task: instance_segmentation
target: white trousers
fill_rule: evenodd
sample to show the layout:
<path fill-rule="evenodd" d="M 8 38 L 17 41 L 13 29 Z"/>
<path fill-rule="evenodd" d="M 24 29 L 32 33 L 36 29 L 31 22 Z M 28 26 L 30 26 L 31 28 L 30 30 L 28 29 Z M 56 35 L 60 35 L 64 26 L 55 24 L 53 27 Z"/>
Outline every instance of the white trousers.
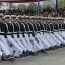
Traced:
<path fill-rule="evenodd" d="M 31 35 L 33 34 L 30 34 L 30 37 L 29 37 L 32 44 L 35 52 L 42 50 L 41 49 L 41 48 L 35 39 L 36 38 Z"/>
<path fill-rule="evenodd" d="M 54 32 L 54 34 L 57 38 L 60 42 L 61 41 L 62 44 L 65 44 L 65 40 L 62 38 L 58 32 Z"/>
<path fill-rule="evenodd" d="M 19 38 L 21 42 L 26 49 L 26 50 L 31 51 L 31 50 L 27 44 L 27 41 L 26 43 L 25 38 L 21 35 L 23 34 L 19 34 Z"/>
<path fill-rule="evenodd" d="M 61 44 L 61 42 L 57 39 L 53 33 L 50 33 L 51 37 L 55 40 L 58 46 L 62 45 Z"/>
<path fill-rule="evenodd" d="M 18 49 L 16 48 L 14 48 L 15 51 L 14 56 L 16 57 L 20 57 L 20 53 Z"/>
<path fill-rule="evenodd" d="M 45 38 L 44 39 L 42 32 L 41 34 L 37 33 L 37 37 L 38 35 L 40 39 L 45 47 L 47 48 L 51 47 L 51 46 Z"/>
<path fill-rule="evenodd" d="M 54 45 L 52 41 L 47 33 L 44 33 L 44 34 L 48 41 L 51 45 L 53 48 L 54 46 Z"/>
<path fill-rule="evenodd" d="M 25 41 L 26 41 L 29 48 L 29 51 L 33 51 L 33 48 L 31 42 L 30 42 L 28 34 L 25 33 L 24 36 L 25 34 Z"/>
<path fill-rule="evenodd" d="M 65 37 L 65 31 L 61 31 L 63 34 Z"/>
<path fill-rule="evenodd" d="M 26 49 L 22 44 L 19 39 L 18 37 L 17 39 L 17 33 L 16 35 L 15 33 L 14 38 L 17 44 L 23 51 L 28 51 Z"/>
<path fill-rule="evenodd" d="M 41 32 L 40 33 L 42 37 L 43 37 L 44 41 L 48 48 L 52 46 L 48 41 L 44 34 Z"/>
<path fill-rule="evenodd" d="M 65 31 L 59 31 L 59 33 L 65 40 Z"/>
<path fill-rule="evenodd" d="M 5 35 L 0 35 L 0 40 L 4 43 L 5 43 L 6 46 L 9 50 L 9 47 L 7 41 L 7 39 L 3 36 Z"/>
<path fill-rule="evenodd" d="M 13 55 L 13 47 L 11 48 L 8 43 L 7 41 L 7 37 L 6 39 L 3 35 L 0 35 L 0 37 L 1 41 L 5 44 L 7 48 L 10 52 L 10 55 Z"/>
<path fill-rule="evenodd" d="M 52 37 L 51 34 L 47 33 L 52 42 L 53 42 L 54 46 L 58 44 L 57 43 Z"/>
<path fill-rule="evenodd" d="M 1 57 L 3 53 L 0 48 L 0 55 Z"/>
<path fill-rule="evenodd" d="M 4 55 L 10 55 L 9 49 L 6 47 L 5 43 L 3 43 L 0 39 L 0 46 L 1 50 L 3 50 Z"/>
<path fill-rule="evenodd" d="M 36 41 L 37 39 L 39 46 L 40 44 L 41 49 L 45 49 L 45 47 L 41 41 L 39 37 L 40 36 L 35 35 Z"/>
<path fill-rule="evenodd" d="M 15 41 L 14 38 L 13 38 L 9 35 L 8 34 L 7 39 L 8 43 L 13 45 L 15 48 L 19 50 L 19 51 L 21 55 L 23 51 L 22 48 L 19 47 Z"/>

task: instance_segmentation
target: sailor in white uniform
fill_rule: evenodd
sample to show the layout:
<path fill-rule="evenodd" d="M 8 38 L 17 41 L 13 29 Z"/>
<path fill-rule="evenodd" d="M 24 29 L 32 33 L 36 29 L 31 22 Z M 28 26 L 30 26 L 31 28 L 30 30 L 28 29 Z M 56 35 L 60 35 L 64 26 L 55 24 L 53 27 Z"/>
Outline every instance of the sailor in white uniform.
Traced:
<path fill-rule="evenodd" d="M 65 31 L 64 27 L 65 23 L 62 23 L 58 24 L 60 32 L 59 30 L 59 34 L 63 37 L 64 40 L 65 38 Z"/>
<path fill-rule="evenodd" d="M 46 38 L 43 33 L 42 31 L 41 33 L 42 29 L 40 23 L 37 23 L 40 29 L 40 35 L 38 32 L 38 37 L 39 35 L 40 39 L 45 46 L 46 48 L 47 49 L 51 47 L 50 43 L 46 40 Z M 43 29 L 43 31 L 44 31 L 44 30 Z"/>
<path fill-rule="evenodd" d="M 34 31 L 37 32 L 32 34 L 34 35 L 30 34 L 31 39 L 32 37 L 31 41 L 32 39 L 35 44 L 35 47 L 36 45 L 38 50 L 36 51 L 40 51 L 43 50 L 44 53 L 44 48 L 45 50 L 44 46 L 41 41 L 38 35 L 37 34 L 38 30 L 35 30 L 35 27 L 33 23 L 29 23 L 30 26 L 31 24 L 30 29 L 30 30 L 34 32 Z M 31 30 L 31 28 L 32 28 L 32 29 Z"/>
<path fill-rule="evenodd" d="M 30 43 L 29 39 L 28 38 L 28 34 L 25 32 L 23 31 L 25 31 L 25 27 L 24 22 L 23 24 L 21 18 L 22 20 L 22 16 L 19 15 L 18 18 L 18 22 L 20 26 L 20 32 L 24 32 L 25 33 L 23 34 L 19 34 L 19 36 L 20 40 L 26 49 L 30 52 L 32 51 L 33 53 L 33 49 L 31 44 Z M 23 37 L 23 35 L 24 35 L 24 36 Z"/>
<path fill-rule="evenodd" d="M 4 23 L 0 22 L 0 32 L 4 32 L 3 35 L 0 35 L 0 41 L 1 45 L 0 43 L 0 49 L 1 49 L 3 53 L 2 58 L 2 60 L 6 60 L 4 61 L 9 60 L 14 60 L 14 58 L 10 53 L 8 45 L 5 37 L 4 38 L 5 34 L 4 34 L 6 31 L 5 27 L 4 22 L 2 22 Z M 5 52 L 5 50 L 6 50 L 6 51 Z"/>
<path fill-rule="evenodd" d="M 37 37 L 38 35 L 43 44 L 46 48 L 47 49 L 48 49 L 52 46 L 51 45 L 47 40 L 44 34 L 43 35 L 44 31 L 43 33 L 44 29 L 42 24 L 41 26 L 41 23 L 38 23 L 39 26 L 41 30 L 40 29 L 40 33 L 37 33 Z"/>
<path fill-rule="evenodd" d="M 10 47 L 10 51 L 11 51 L 11 53 L 14 53 L 14 55 L 15 57 L 20 57 L 20 55 L 22 55 L 22 52 L 23 52 L 22 48 L 20 48 L 14 39 L 14 37 L 13 38 L 11 34 L 10 35 L 7 35 L 7 42 L 8 42 L 8 44 L 10 45 L 10 44 L 14 46 Z M 14 31 L 10 30 L 13 26 L 11 26 L 12 25 L 10 21 L 12 21 L 13 19 L 9 20 L 7 22 L 9 21 L 9 24 L 11 24 L 10 27 L 7 25 L 7 28 L 10 28 L 8 30 L 10 30 L 10 33 L 12 32 L 13 33 Z M 13 51 L 17 51 L 15 53 Z M 12 48 L 14 48 L 12 49 Z M 8 31 L 9 32 L 9 31 Z"/>
<path fill-rule="evenodd" d="M 60 42 L 64 45 L 65 45 L 65 41 L 59 33 L 59 31 L 55 32 L 54 33 L 54 34 Z M 55 26 L 57 26 L 57 30 L 58 28 L 57 24 L 56 23 Z"/>

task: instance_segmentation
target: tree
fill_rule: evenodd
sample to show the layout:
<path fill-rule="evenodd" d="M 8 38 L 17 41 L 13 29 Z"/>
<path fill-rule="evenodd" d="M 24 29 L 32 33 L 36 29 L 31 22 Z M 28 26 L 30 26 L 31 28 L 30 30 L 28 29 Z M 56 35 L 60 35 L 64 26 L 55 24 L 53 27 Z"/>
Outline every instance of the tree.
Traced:
<path fill-rule="evenodd" d="M 57 1 L 54 0 L 50 0 L 50 5 L 48 5 L 52 8 L 55 8 L 56 4 L 55 2 Z"/>
<path fill-rule="evenodd" d="M 38 9 L 38 5 L 35 3 L 30 3 L 27 8 L 29 11 L 37 13 Z"/>
<path fill-rule="evenodd" d="M 23 12 L 25 12 L 26 8 L 26 5 L 25 4 L 22 4 L 18 5 L 17 9 L 18 8 Z"/>
<path fill-rule="evenodd" d="M 64 8 L 65 6 L 65 0 L 58 0 L 59 8 Z"/>
<path fill-rule="evenodd" d="M 12 4 L 14 3 L 10 3 L 8 4 L 10 9 L 16 9 L 15 5 Z"/>

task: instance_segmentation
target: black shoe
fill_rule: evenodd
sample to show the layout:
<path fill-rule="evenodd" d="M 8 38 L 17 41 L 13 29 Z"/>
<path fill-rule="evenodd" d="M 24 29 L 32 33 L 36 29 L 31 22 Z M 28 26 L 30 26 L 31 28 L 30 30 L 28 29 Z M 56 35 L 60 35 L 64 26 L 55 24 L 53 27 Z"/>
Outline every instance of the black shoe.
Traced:
<path fill-rule="evenodd" d="M 47 49 L 42 49 L 41 52 L 43 53 L 47 53 L 46 50 Z"/>
<path fill-rule="evenodd" d="M 27 52 L 23 51 L 22 55 L 23 53 L 23 55 L 27 56 Z"/>
<path fill-rule="evenodd" d="M 37 56 L 39 54 L 36 52 L 32 52 L 31 56 L 32 55 L 33 56 Z"/>
<path fill-rule="evenodd" d="M 3 55 L 1 57 L 2 62 L 3 61 L 5 61 L 5 59 Z"/>
<path fill-rule="evenodd" d="M 15 58 L 22 58 L 19 56 L 15 56 Z"/>
<path fill-rule="evenodd" d="M 9 55 L 7 56 L 3 56 L 2 54 L 1 60 L 4 61 L 14 61 L 15 60 L 14 56 Z"/>
<path fill-rule="evenodd" d="M 63 44 L 62 45 L 61 43 L 60 48 L 63 48 Z"/>
<path fill-rule="evenodd" d="M 46 48 L 46 51 L 50 50 L 48 49 L 50 48 Z"/>
<path fill-rule="evenodd" d="M 33 52 L 31 51 L 30 50 L 29 55 L 32 55 Z"/>
<path fill-rule="evenodd" d="M 32 51 L 27 51 L 27 56 L 30 56 L 32 53 Z"/>
<path fill-rule="evenodd" d="M 8 61 L 14 61 L 15 59 L 15 57 L 10 55 L 9 55 L 6 57 Z"/>
<path fill-rule="evenodd" d="M 31 52 L 32 51 L 26 51 L 26 56 L 30 56 Z"/>
<path fill-rule="evenodd" d="M 54 50 L 54 47 L 50 47 L 49 50 Z"/>
<path fill-rule="evenodd" d="M 65 45 L 62 46 L 65 47 Z"/>
<path fill-rule="evenodd" d="M 55 44 L 54 49 L 58 49 L 58 46 L 56 45 Z"/>
<path fill-rule="evenodd" d="M 41 49 L 40 51 L 37 51 L 37 54 L 41 53 Z"/>
<path fill-rule="evenodd" d="M 21 53 L 20 58 L 22 57 L 26 57 L 26 55 L 22 54 Z"/>

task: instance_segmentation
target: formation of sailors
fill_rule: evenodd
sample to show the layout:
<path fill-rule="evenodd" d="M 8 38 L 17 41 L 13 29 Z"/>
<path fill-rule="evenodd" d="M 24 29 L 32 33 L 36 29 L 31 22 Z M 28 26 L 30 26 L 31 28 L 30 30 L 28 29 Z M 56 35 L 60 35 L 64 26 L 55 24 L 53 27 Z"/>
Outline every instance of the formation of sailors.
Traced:
<path fill-rule="evenodd" d="M 4 16 L 4 19 L 2 15 L 0 15 L 0 52 L 1 60 L 4 61 L 14 61 L 16 57 L 17 58 L 25 57 L 31 55 L 33 55 L 34 56 L 41 52 L 42 53 L 47 53 L 47 51 L 56 49 L 60 48 L 65 47 L 65 24 L 63 23 L 46 23 L 42 21 L 43 22 L 34 20 L 32 21 L 33 20 L 22 21 L 22 16 L 17 16 L 17 17 L 13 15 L 11 16 L 8 15 Z"/>

